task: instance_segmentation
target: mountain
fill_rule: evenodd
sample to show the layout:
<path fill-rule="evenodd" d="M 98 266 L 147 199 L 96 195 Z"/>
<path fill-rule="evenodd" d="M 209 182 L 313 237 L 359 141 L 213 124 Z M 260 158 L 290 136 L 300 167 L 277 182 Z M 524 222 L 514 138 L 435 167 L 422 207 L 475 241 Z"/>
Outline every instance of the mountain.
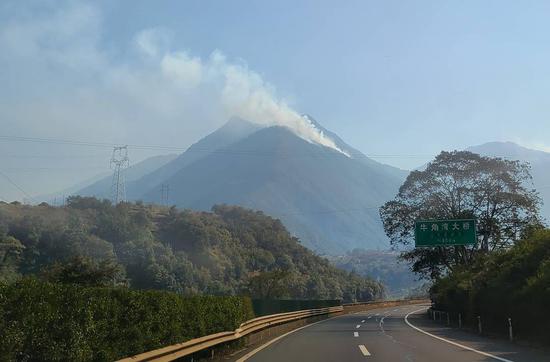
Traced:
<path fill-rule="evenodd" d="M 109 177 L 113 173 L 109 172 L 103 172 L 88 179 L 78 183 L 70 187 L 60 191 L 49 194 L 44 195 L 40 195 L 33 197 L 32 202 L 34 204 L 38 204 L 42 202 L 46 202 L 51 204 L 55 206 L 56 205 L 63 202 L 64 198 L 67 196 L 79 193 L 81 190 L 86 188 L 100 181 L 105 178 Z"/>
<path fill-rule="evenodd" d="M 539 192 L 544 203 L 541 209 L 542 216 L 545 217 L 547 222 L 550 222 L 550 153 L 526 148 L 511 142 L 491 142 L 480 145 L 470 147 L 466 150 L 483 155 L 493 157 L 499 157 L 513 160 L 517 160 L 527 162 L 531 165 L 531 174 L 533 178 L 533 182 L 535 187 Z"/>
<path fill-rule="evenodd" d="M 146 190 L 156 190 L 156 199 L 150 199 L 158 201 L 160 196 L 159 191 L 162 183 L 167 180 L 180 170 L 189 165 L 209 155 L 219 149 L 229 145 L 251 134 L 260 129 L 260 126 L 238 118 L 232 118 L 223 126 L 194 144 L 185 152 L 158 168 L 158 169 L 128 183 L 127 188 L 127 194 L 129 199 L 139 199 Z"/>
<path fill-rule="evenodd" d="M 427 280 L 419 280 L 418 276 L 412 272 L 408 263 L 399 259 L 399 252 L 391 251 L 380 251 L 355 249 L 343 255 L 328 258 L 337 268 L 356 273 L 362 276 L 368 276 L 377 280 L 386 286 L 388 297 L 397 299 L 409 296 L 424 284 Z"/>
<path fill-rule="evenodd" d="M 169 202 L 179 207 L 200 210 L 209 210 L 213 205 L 222 203 L 242 206 L 263 211 L 268 214 L 281 219 L 287 228 L 302 240 L 303 244 L 320 253 L 339 255 L 354 248 L 385 249 L 389 246 L 378 215 L 378 207 L 393 197 L 406 176 L 407 172 L 371 160 L 316 123 L 317 127 L 336 142 L 339 148 L 352 156 L 347 156 L 335 150 L 311 143 L 295 135 L 291 130 L 280 126 L 261 128 L 243 120 L 233 119 L 226 125 L 197 143 L 170 163 L 135 182 L 146 187 L 141 190 L 134 189 L 133 198 L 158 203 L 160 182 L 170 186 Z"/>
<path fill-rule="evenodd" d="M 178 155 L 172 154 L 164 155 L 150 157 L 129 167 L 125 172 L 125 178 L 127 183 L 130 184 L 134 181 L 142 178 L 142 177 L 155 171 L 164 165 L 175 159 Z M 83 196 L 93 196 L 99 198 L 104 198 L 109 199 L 111 196 L 112 173 L 107 176 L 105 176 L 87 186 L 80 189 L 80 190 L 69 193 L 65 193 L 66 195 L 75 194 Z M 128 186 L 127 188 L 127 194 L 129 193 Z"/>

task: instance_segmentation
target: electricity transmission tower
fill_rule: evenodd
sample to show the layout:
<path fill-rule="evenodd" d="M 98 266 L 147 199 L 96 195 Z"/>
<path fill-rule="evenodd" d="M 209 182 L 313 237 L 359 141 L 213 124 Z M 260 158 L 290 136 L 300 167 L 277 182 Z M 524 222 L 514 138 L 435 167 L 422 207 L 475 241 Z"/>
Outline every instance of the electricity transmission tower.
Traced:
<path fill-rule="evenodd" d="M 161 184 L 161 205 L 168 205 L 168 204 L 169 196 L 168 198 L 169 192 L 169 185 L 167 184 Z"/>
<path fill-rule="evenodd" d="M 114 147 L 112 157 L 110 163 L 111 168 L 114 170 L 113 175 L 111 193 L 111 197 L 112 201 L 115 205 L 121 202 L 125 201 L 126 196 L 125 193 L 125 184 L 124 173 L 125 169 L 129 167 L 128 149 L 127 146 L 118 146 Z"/>

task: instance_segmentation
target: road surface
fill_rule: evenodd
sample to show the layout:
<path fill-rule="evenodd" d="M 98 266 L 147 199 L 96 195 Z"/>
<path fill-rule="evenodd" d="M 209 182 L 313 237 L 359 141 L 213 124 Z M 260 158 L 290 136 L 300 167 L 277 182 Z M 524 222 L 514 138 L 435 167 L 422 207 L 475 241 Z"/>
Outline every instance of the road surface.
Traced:
<path fill-rule="evenodd" d="M 338 317 L 315 323 L 293 332 L 249 352 L 237 360 L 250 362 L 309 361 L 321 362 L 326 361 L 392 361 L 453 362 L 476 361 L 529 362 L 550 361 L 550 354 L 544 351 L 527 349 L 504 341 L 490 339 L 455 329 L 445 327 L 428 319 L 424 312 L 428 306 L 410 305 L 372 310 Z"/>

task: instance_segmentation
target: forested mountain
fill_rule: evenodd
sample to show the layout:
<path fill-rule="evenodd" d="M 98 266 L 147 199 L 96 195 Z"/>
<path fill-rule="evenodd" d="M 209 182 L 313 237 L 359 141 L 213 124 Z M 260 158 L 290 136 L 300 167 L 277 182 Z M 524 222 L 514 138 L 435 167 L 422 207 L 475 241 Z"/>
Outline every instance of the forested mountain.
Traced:
<path fill-rule="evenodd" d="M 492 157 L 499 157 L 513 160 L 517 160 L 527 162 L 531 165 L 531 174 L 533 178 L 533 183 L 543 200 L 543 204 L 541 208 L 541 215 L 545 217 L 547 222 L 550 222 L 550 153 L 531 149 L 523 147 L 511 142 L 491 142 L 480 145 L 471 147 L 466 150 Z"/>
<path fill-rule="evenodd" d="M 70 197 L 66 207 L 52 207 L 45 204 L 36 206 L 0 203 L 0 280 L 13 280 L 25 275 L 59 275 L 60 265 L 70 264 L 70 272 L 61 271 L 65 279 L 74 280 L 73 272 L 88 269 L 79 265 L 79 258 L 98 266 L 98 271 L 112 270 L 112 283 L 126 285 L 139 289 L 162 289 L 188 294 L 199 293 L 221 295 L 247 294 L 255 298 L 326 299 L 367 300 L 383 296 L 383 288 L 379 283 L 336 268 L 325 259 L 315 255 L 300 244 L 298 239 L 292 237 L 280 221 L 258 212 L 231 206 L 215 206 L 212 212 L 184 211 L 150 205 L 123 203 L 113 207 L 108 200 L 101 201 L 94 198 Z"/>
<path fill-rule="evenodd" d="M 338 254 L 357 247 L 372 249 L 386 248 L 387 244 L 378 215 L 378 207 L 393 197 L 408 172 L 373 161 L 309 118 L 313 124 L 336 143 L 349 157 L 335 150 L 306 141 L 284 127 L 261 127 L 240 119 L 233 119 L 224 126 L 198 142 L 177 158 L 138 180 L 128 183 L 127 192 L 130 199 L 155 203 L 159 201 L 161 183 L 170 187 L 169 203 L 178 207 L 206 211 L 214 205 L 223 203 L 242 206 L 263 211 L 267 214 L 281 219 L 291 232 L 302 240 L 303 244 L 319 253 Z"/>

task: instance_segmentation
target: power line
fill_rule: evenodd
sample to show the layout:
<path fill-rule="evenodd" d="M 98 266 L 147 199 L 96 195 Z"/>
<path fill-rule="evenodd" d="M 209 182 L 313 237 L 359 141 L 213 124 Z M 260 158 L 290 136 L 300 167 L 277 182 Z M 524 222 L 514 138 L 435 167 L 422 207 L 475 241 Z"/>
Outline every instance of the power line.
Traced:
<path fill-rule="evenodd" d="M 96 166 L 92 167 L 81 167 L 77 168 L 77 167 L 73 168 L 61 167 L 14 167 L 4 168 L 5 171 L 11 171 L 15 172 L 20 171 L 73 171 L 78 170 L 76 171 L 95 169 L 100 169 L 104 170 L 108 169 L 104 166 Z"/>
<path fill-rule="evenodd" d="M 186 151 L 191 152 L 199 152 L 218 153 L 236 155 L 263 156 L 276 154 L 281 155 L 286 155 L 292 157 L 301 156 L 292 152 L 285 152 L 281 150 L 268 151 L 248 150 L 241 150 L 222 148 L 208 148 L 193 146 L 187 148 L 181 147 L 157 145 L 135 144 L 127 144 L 128 148 L 139 150 L 148 150 L 169 151 L 182 152 Z M 5 136 L 0 136 L 0 141 L 13 141 L 68 145 L 107 148 L 117 147 L 119 144 L 112 143 L 87 141 L 68 139 L 47 138 L 12 136 Z M 352 156 L 356 158 L 391 159 L 397 159 L 434 158 L 436 154 L 364 154 L 360 152 L 353 152 Z M 331 156 L 341 156 L 340 152 L 327 148 L 322 155 L 317 153 L 303 154 L 302 155 L 314 157 Z M 492 157 L 509 158 L 513 158 L 507 155 L 492 155 Z"/>
<path fill-rule="evenodd" d="M 187 148 L 171 146 L 136 144 L 127 144 L 128 148 L 143 150 L 153 150 L 202 152 L 242 155 L 270 155 L 274 154 L 295 156 L 297 153 L 285 152 L 281 150 L 275 151 L 241 150 L 230 149 L 208 148 L 193 146 Z M 95 147 L 105 147 L 112 148 L 118 145 L 113 143 L 83 141 L 66 139 L 44 138 L 12 136 L 0 136 L 0 140 L 9 141 L 13 141 L 30 142 L 52 144 L 69 145 Z M 432 157 L 435 155 L 409 154 L 371 154 L 365 155 L 361 153 L 355 153 L 351 156 L 360 157 L 383 158 L 423 158 Z M 328 149 L 325 155 L 340 155 L 339 152 Z M 316 153 L 309 156 L 320 156 Z"/>
<path fill-rule="evenodd" d="M 32 199 L 32 197 L 22 188 L 17 184 L 7 175 L 2 172 L 0 172 L 0 176 L 1 175 L 11 184 L 24 194 L 27 198 Z"/>
<path fill-rule="evenodd" d="M 72 154 L 68 155 L 42 155 L 44 154 L 37 155 L 33 155 L 25 154 L 21 155 L 13 154 L 1 154 L 0 157 L 2 158 L 25 159 L 69 159 L 92 158 L 100 158 L 105 157 L 105 154 L 87 155 L 76 155 Z"/>
<path fill-rule="evenodd" d="M 277 215 L 284 216 L 296 215 L 319 214 L 324 214 L 343 213 L 347 213 L 354 212 L 352 213 L 361 212 L 367 212 L 371 210 L 376 210 L 380 208 L 380 206 L 370 206 L 366 207 L 351 208 L 341 209 L 336 209 L 314 210 L 308 210 L 289 212 L 284 213 L 280 213 Z"/>

